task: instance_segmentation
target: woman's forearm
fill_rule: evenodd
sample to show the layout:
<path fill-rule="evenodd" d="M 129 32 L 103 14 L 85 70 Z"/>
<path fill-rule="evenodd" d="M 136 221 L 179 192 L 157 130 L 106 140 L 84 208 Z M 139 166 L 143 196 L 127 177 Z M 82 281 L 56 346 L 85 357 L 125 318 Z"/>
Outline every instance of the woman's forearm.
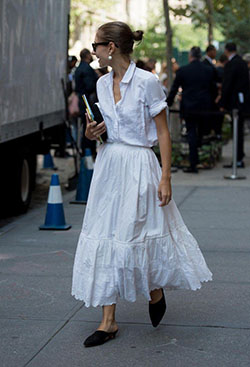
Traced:
<path fill-rule="evenodd" d="M 165 130 L 158 133 L 158 138 L 160 150 L 161 159 L 162 167 L 162 179 L 166 180 L 171 178 L 171 154 L 172 152 L 170 135 L 168 129 L 163 129 Z"/>
<path fill-rule="evenodd" d="M 161 160 L 162 166 L 162 179 L 166 180 L 171 178 L 171 155 L 172 151 L 170 134 L 169 132 L 166 115 L 166 110 L 162 110 L 154 119 L 156 124 L 158 140 L 160 149 Z"/>

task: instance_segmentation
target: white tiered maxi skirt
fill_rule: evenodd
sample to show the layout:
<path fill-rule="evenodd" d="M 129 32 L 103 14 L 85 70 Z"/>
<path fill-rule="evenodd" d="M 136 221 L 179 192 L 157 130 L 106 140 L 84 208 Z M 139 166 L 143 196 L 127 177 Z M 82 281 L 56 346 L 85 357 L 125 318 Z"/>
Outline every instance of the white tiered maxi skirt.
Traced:
<path fill-rule="evenodd" d="M 110 305 L 116 303 L 119 297 L 128 301 L 135 302 L 137 294 L 142 294 L 150 301 L 150 290 L 171 286 L 182 289 L 190 289 L 195 290 L 201 287 L 201 282 L 212 280 L 212 274 L 208 268 L 196 241 L 185 225 L 173 199 L 167 206 L 160 207 L 157 192 L 162 170 L 153 151 L 149 148 L 128 145 L 117 143 L 106 143 L 100 147 L 97 157 L 81 233 L 79 239 L 74 262 L 73 274 L 72 295 L 77 299 L 84 301 L 86 307 L 93 306 Z"/>

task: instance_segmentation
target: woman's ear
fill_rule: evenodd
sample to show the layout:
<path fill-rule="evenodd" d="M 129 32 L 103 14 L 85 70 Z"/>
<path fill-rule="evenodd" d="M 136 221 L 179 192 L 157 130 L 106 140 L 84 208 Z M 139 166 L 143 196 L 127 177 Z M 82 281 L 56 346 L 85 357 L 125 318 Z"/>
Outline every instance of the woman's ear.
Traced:
<path fill-rule="evenodd" d="M 112 40 L 110 43 L 109 53 L 112 53 L 112 55 L 114 51 L 116 47 L 115 48 L 115 44 Z"/>

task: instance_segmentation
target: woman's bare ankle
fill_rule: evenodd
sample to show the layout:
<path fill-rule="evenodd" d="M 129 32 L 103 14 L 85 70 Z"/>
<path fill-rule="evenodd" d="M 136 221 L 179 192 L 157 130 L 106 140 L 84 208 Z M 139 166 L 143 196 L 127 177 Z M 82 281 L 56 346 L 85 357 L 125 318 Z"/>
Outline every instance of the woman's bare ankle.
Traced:
<path fill-rule="evenodd" d="M 100 330 L 108 332 L 113 332 L 117 330 L 118 328 L 118 326 L 115 320 L 110 321 L 106 320 L 102 320 L 102 321 L 99 326 L 97 330 Z"/>
<path fill-rule="evenodd" d="M 98 328 L 98 330 L 102 330 L 108 332 L 113 332 L 117 330 L 118 328 L 118 327 L 115 320 L 115 314 L 116 304 L 112 304 L 112 305 L 103 306 L 102 308 L 103 310 L 103 314 L 101 323 Z"/>
<path fill-rule="evenodd" d="M 161 289 L 156 289 L 150 292 L 151 299 L 150 304 L 153 304 L 159 302 L 162 297 L 162 289 L 160 288 Z"/>

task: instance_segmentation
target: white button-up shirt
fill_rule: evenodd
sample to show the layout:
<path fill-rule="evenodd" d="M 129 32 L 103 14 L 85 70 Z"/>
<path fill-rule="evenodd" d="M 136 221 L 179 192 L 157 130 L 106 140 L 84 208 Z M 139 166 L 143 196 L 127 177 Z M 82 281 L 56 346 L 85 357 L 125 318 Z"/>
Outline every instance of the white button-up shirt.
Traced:
<path fill-rule="evenodd" d="M 211 58 L 207 55 L 206 54 L 205 59 L 207 59 L 208 60 L 210 64 L 214 65 L 213 62 L 212 58 Z"/>
<path fill-rule="evenodd" d="M 133 145 L 151 147 L 157 143 L 157 135 L 156 126 L 153 118 L 163 110 L 167 108 L 166 97 L 159 81 L 153 74 L 147 71 L 137 68 L 134 62 L 131 62 L 123 78 L 120 83 L 120 88 L 121 98 L 115 105 L 113 90 L 113 71 L 101 77 L 97 83 L 97 92 L 99 103 L 99 107 L 104 119 L 106 125 L 108 137 L 108 142 L 118 142 Z"/>

